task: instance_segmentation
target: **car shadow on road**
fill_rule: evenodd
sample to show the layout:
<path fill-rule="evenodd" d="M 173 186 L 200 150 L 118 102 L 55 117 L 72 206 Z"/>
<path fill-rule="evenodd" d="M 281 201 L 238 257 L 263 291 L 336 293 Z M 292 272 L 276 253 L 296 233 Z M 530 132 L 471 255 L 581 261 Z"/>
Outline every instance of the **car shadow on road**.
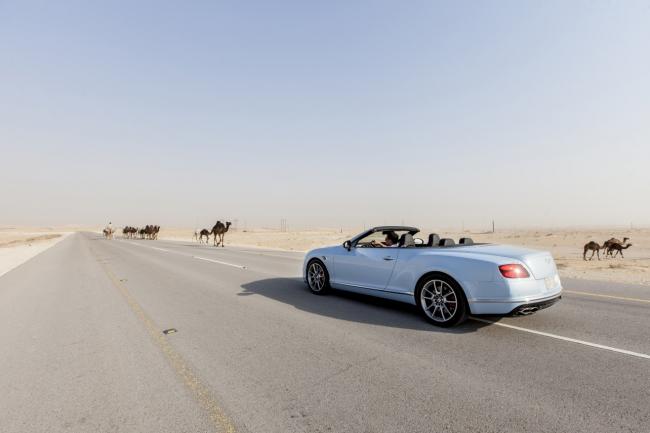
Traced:
<path fill-rule="evenodd" d="M 246 283 L 241 286 L 243 290 L 238 296 L 262 295 L 277 301 L 292 305 L 300 310 L 341 320 L 391 327 L 427 331 L 459 334 L 475 332 L 488 324 L 474 321 L 468 321 L 461 325 L 451 328 L 440 328 L 428 323 L 421 315 L 416 306 L 400 302 L 338 290 L 334 290 L 328 295 L 318 296 L 311 293 L 301 278 L 269 278 Z"/>

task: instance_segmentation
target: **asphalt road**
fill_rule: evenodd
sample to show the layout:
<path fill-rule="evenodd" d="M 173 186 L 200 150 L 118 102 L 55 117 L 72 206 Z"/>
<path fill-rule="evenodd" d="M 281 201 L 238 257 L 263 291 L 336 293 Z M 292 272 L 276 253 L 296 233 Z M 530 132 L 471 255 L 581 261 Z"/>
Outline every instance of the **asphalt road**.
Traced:
<path fill-rule="evenodd" d="M 223 248 L 179 242 L 132 240 L 105 240 L 94 234 L 75 234 L 0 278 L 0 432 L 224 432 L 650 432 L 650 290 L 642 287 L 564 280 L 565 296 L 557 306 L 528 317 L 507 318 L 483 317 L 451 330 L 438 329 L 425 322 L 411 306 L 343 293 L 320 297 L 310 294 L 299 277 L 302 254 L 230 247 Z M 172 327 L 178 332 L 162 333 Z"/>

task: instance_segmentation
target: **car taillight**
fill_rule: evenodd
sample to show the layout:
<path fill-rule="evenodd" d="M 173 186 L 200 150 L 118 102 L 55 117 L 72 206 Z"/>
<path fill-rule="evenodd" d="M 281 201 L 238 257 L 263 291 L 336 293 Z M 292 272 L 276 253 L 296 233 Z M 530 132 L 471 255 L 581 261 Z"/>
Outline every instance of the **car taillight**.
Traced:
<path fill-rule="evenodd" d="M 518 264 L 506 264 L 498 267 L 502 275 L 506 278 L 527 278 L 530 276 L 528 272 L 522 265 Z"/>

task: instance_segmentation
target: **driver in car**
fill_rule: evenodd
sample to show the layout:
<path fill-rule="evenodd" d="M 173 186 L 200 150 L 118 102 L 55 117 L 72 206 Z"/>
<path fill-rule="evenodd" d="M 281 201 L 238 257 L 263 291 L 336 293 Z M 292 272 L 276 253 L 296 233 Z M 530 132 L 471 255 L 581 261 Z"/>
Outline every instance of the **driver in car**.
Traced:
<path fill-rule="evenodd" d="M 386 233 L 385 241 L 377 243 L 373 239 L 372 243 L 374 247 L 386 247 L 393 248 L 398 247 L 399 238 L 397 234 L 393 231 Z"/>

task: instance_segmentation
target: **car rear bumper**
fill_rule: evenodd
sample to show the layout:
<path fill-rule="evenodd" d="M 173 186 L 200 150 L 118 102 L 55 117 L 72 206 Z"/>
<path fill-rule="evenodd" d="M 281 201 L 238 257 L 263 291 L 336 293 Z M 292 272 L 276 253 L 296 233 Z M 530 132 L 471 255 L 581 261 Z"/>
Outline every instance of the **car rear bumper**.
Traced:
<path fill-rule="evenodd" d="M 529 297 L 521 299 L 474 299 L 469 301 L 470 310 L 472 314 L 492 314 L 505 315 L 514 314 L 521 315 L 530 314 L 536 311 L 549 307 L 558 302 L 561 298 L 562 289 L 557 292 L 538 297 Z"/>
<path fill-rule="evenodd" d="M 561 294 L 551 298 L 529 303 L 523 304 L 518 306 L 511 311 L 510 314 L 517 315 L 526 315 L 531 314 L 539 310 L 547 308 L 553 305 L 562 299 Z"/>

